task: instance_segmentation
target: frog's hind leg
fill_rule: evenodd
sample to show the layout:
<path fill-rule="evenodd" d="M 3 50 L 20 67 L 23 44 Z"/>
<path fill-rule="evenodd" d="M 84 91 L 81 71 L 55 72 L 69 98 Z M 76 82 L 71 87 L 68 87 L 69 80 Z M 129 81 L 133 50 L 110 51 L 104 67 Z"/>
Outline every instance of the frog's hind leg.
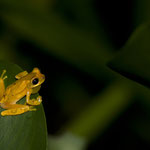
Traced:
<path fill-rule="evenodd" d="M 4 94 L 5 90 L 5 87 L 4 80 L 8 77 L 3 75 L 6 73 L 6 69 L 5 71 L 4 69 L 0 77 L 0 100 L 1 100 Z"/>
<path fill-rule="evenodd" d="M 5 106 L 7 107 L 7 110 L 2 111 L 1 114 L 2 116 L 11 115 L 17 115 L 22 114 L 28 111 L 35 111 L 36 109 L 31 106 L 18 104 L 12 104 L 14 105 L 9 105 Z"/>

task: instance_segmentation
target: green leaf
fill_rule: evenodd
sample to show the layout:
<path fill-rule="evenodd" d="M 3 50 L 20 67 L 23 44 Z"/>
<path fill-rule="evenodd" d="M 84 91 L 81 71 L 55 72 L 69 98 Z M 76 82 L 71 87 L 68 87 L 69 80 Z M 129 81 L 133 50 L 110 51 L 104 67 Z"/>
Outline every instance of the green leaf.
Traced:
<path fill-rule="evenodd" d="M 115 58 L 110 62 L 109 62 L 108 66 L 114 70 L 127 77 L 131 79 L 147 86 L 150 86 L 150 68 L 149 70 L 150 64 L 150 24 L 148 23 L 143 25 L 136 30 L 128 41 L 126 45 L 123 47 L 119 54 L 117 54 Z"/>
<path fill-rule="evenodd" d="M 0 116 L 0 149 L 5 150 L 38 150 L 38 149 L 42 150 L 46 150 L 46 146 L 47 134 L 46 124 L 43 107 L 41 105 L 37 107 L 37 111 L 32 112 L 28 112 L 20 115 L 14 116 L 6 116 L 4 117 Z M 0 61 L 0 73 L 2 73 L 2 70 L 5 69 L 7 70 L 6 74 L 8 77 L 5 81 L 5 83 L 6 87 L 15 81 L 15 75 L 20 72 L 23 71 L 21 68 L 14 64 Z M 20 103 L 24 103 L 25 102 L 25 98 L 24 98 L 19 101 Z M 0 112 L 5 109 L 0 108 Z M 33 97 L 37 97 L 37 93 L 36 95 L 33 95 Z"/>
<path fill-rule="evenodd" d="M 141 25 L 139 24 L 144 23 L 150 20 L 150 1 L 148 0 L 141 0 L 143 1 L 139 0 L 135 0 L 137 1 L 134 1 L 134 10 L 133 8 L 134 17 L 133 19 L 135 26 Z"/>
<path fill-rule="evenodd" d="M 133 90 L 133 85 L 128 82 L 125 80 L 120 80 L 113 83 L 101 93 L 91 100 L 93 102 L 88 106 L 90 107 L 85 108 L 74 120 L 70 122 L 66 128 L 69 132 L 75 135 L 85 138 L 88 142 L 96 136 L 102 134 L 110 125 L 122 112 L 126 110 L 128 106 L 132 103 L 133 95 L 134 97 Z"/>

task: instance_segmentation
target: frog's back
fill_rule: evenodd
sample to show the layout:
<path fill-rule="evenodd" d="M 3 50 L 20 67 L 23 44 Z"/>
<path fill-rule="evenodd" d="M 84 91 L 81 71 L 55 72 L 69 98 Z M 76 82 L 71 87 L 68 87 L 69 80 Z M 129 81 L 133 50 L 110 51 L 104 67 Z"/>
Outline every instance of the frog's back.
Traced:
<path fill-rule="evenodd" d="M 24 94 L 24 92 L 27 88 L 28 84 L 30 81 L 30 79 L 35 75 L 31 73 L 29 73 L 29 74 L 17 80 L 6 88 L 5 94 L 8 95 L 13 95 L 11 94 L 16 95 L 17 95 L 21 93 Z"/>
<path fill-rule="evenodd" d="M 22 80 L 22 81 L 17 80 L 17 81 L 10 85 L 6 88 L 6 94 L 10 95 L 8 94 L 13 93 L 11 94 L 16 95 L 20 93 L 26 89 L 27 84 L 26 83 L 27 81 L 26 80 Z"/>
<path fill-rule="evenodd" d="M 17 81 L 7 87 L 4 96 L 5 94 L 5 100 L 3 100 L 9 102 L 13 103 L 11 102 L 15 103 L 16 102 L 26 95 L 26 88 L 27 84 L 26 83 L 27 81 L 26 80 L 22 80 L 22 81 L 17 80 Z"/>

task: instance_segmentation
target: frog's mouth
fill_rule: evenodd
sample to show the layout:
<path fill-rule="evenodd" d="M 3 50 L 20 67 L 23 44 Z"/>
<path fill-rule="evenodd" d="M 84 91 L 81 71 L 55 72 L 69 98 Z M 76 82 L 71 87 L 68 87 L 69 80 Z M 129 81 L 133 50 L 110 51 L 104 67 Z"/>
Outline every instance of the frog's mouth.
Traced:
<path fill-rule="evenodd" d="M 42 84 L 45 80 L 45 75 L 43 73 L 41 78 L 42 82 L 41 82 Z"/>
<path fill-rule="evenodd" d="M 40 81 L 39 80 L 39 85 L 41 85 L 45 80 L 45 76 L 46 75 L 42 74 L 39 79 Z"/>

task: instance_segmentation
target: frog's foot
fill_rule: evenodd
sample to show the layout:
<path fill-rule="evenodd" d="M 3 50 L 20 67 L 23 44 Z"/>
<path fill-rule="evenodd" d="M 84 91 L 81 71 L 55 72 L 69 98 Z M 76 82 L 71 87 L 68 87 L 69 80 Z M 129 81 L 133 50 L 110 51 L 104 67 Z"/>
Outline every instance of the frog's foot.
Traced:
<path fill-rule="evenodd" d="M 1 112 L 2 117 L 3 116 L 10 115 L 17 115 L 22 114 L 28 111 L 30 111 L 30 107 L 26 105 L 14 104 L 14 106 L 13 104 L 11 108 L 10 106 L 10 109 L 5 110 Z"/>
<path fill-rule="evenodd" d="M 4 69 L 0 77 L 0 78 L 4 80 L 8 77 L 3 75 L 6 73 L 6 69 L 5 71 Z"/>
<path fill-rule="evenodd" d="M 40 96 L 39 95 L 36 99 L 32 99 L 27 101 L 27 104 L 35 106 L 33 105 L 40 105 L 42 101 L 42 97 Z"/>
<path fill-rule="evenodd" d="M 37 109 L 32 106 L 30 106 L 29 109 L 29 111 L 36 111 Z"/>

